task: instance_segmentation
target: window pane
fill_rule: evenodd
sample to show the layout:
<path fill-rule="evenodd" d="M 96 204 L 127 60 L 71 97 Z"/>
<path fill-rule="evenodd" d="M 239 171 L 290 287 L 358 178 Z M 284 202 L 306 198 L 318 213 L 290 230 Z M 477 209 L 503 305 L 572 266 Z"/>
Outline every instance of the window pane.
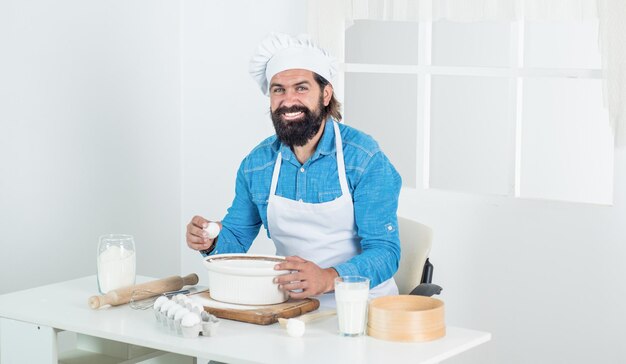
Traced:
<path fill-rule="evenodd" d="M 612 204 L 613 178 L 613 139 L 606 110 L 602 106 L 602 86 L 600 80 L 569 79 L 527 79 L 524 86 L 524 100 L 522 132 L 521 176 L 520 191 L 521 197 L 539 198 L 596 203 Z"/>
<path fill-rule="evenodd" d="M 417 121 L 416 101 L 417 97 L 417 75 L 389 74 L 357 74 L 347 73 L 345 79 L 345 117 L 346 124 L 358 128 L 376 139 L 383 151 L 394 165 L 402 177 L 403 186 L 416 188 L 416 171 L 417 167 L 416 152 L 417 139 L 416 135 Z"/>
<path fill-rule="evenodd" d="M 582 22 L 530 22 L 526 23 L 525 45 L 526 49 L 525 60 L 526 65 L 530 67 L 555 68 L 587 68 L 596 69 L 601 67 L 600 53 L 598 45 L 598 23 L 595 19 Z"/>
<path fill-rule="evenodd" d="M 347 63 L 387 64 L 414 65 L 418 62 L 418 22 L 389 22 L 381 21 L 359 20 L 346 30 L 345 37 L 345 58 Z"/>
<path fill-rule="evenodd" d="M 509 67 L 510 27 L 509 23 L 485 22 L 476 22 L 460 23 L 442 20 L 433 23 L 432 36 L 432 65 L 442 66 Z"/>
<path fill-rule="evenodd" d="M 435 76 L 432 80 L 432 86 L 430 138 L 431 142 L 430 159 L 430 187 L 480 193 L 511 194 L 512 190 L 514 158 L 514 121 L 508 117 L 509 93 L 509 80 L 504 78 L 496 78 L 457 76 Z"/>

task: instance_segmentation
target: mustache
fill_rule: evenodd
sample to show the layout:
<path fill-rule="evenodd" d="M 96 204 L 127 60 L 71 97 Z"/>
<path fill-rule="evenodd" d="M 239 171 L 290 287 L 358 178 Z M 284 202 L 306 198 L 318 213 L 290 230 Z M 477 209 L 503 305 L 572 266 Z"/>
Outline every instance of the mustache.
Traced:
<path fill-rule="evenodd" d="M 282 106 L 277 108 L 273 113 L 278 115 L 281 114 L 297 112 L 302 112 L 305 114 L 310 114 L 311 110 L 304 106 L 300 105 L 293 105 L 288 107 Z"/>

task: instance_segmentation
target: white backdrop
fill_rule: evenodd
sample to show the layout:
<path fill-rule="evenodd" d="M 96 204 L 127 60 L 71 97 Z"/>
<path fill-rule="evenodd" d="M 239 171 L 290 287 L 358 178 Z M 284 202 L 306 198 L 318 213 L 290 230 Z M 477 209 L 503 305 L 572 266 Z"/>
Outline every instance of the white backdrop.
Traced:
<path fill-rule="evenodd" d="M 137 236 L 139 273 L 156 276 L 203 271 L 198 255 L 185 248 L 184 225 L 195 213 L 220 220 L 233 197 L 235 172 L 242 157 L 272 131 L 266 101 L 247 74 L 247 60 L 255 45 L 270 29 L 295 33 L 306 30 L 305 1 L 184 1 L 85 2 L 76 0 L 51 3 L 35 0 L 0 2 L 0 228 L 0 293 L 94 273 L 96 237 L 103 232 L 131 232 Z M 614 206 L 606 206 L 518 200 L 432 190 L 420 192 L 403 190 L 399 213 L 433 226 L 435 233 L 434 245 L 435 281 L 444 287 L 448 324 L 492 331 L 494 340 L 449 362 L 454 363 L 617 363 L 626 361 L 626 348 L 621 344 L 626 317 L 623 312 L 626 245 L 626 148 L 616 149 Z M 271 249 L 267 241 L 260 241 L 259 251 Z"/>
<path fill-rule="evenodd" d="M 136 236 L 137 270 L 139 274 L 158 276 L 177 274 L 179 270 L 179 247 L 180 165 L 179 10 L 177 1 L 111 1 L 103 2 L 68 0 L 52 2 L 36 0 L 22 1 L 0 1 L 0 251 L 0 293 L 7 292 L 96 273 L 96 251 L 99 234 L 124 233 Z M 94 279 L 94 294 L 98 288 Z"/>

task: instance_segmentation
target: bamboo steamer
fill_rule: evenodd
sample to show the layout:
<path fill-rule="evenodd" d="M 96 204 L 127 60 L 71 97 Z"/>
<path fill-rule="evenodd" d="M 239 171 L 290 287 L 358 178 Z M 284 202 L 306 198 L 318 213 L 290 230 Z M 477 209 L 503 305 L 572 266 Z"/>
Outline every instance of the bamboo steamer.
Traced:
<path fill-rule="evenodd" d="M 412 342 L 428 341 L 440 338 L 445 335 L 444 304 L 441 300 L 429 297 L 410 295 L 397 295 L 380 297 L 372 300 L 369 306 L 367 331 L 369 336 L 385 340 Z"/>

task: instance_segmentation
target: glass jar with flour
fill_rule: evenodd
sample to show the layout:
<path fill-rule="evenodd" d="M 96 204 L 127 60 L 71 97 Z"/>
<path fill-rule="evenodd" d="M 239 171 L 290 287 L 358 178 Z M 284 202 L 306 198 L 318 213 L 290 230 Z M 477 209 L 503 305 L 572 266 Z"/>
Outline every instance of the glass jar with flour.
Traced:
<path fill-rule="evenodd" d="M 101 294 L 105 294 L 110 291 L 127 286 L 135 285 L 136 266 L 135 243 L 132 235 L 118 234 L 108 234 L 100 236 L 99 240 L 97 256 L 97 277 L 99 290 Z"/>

